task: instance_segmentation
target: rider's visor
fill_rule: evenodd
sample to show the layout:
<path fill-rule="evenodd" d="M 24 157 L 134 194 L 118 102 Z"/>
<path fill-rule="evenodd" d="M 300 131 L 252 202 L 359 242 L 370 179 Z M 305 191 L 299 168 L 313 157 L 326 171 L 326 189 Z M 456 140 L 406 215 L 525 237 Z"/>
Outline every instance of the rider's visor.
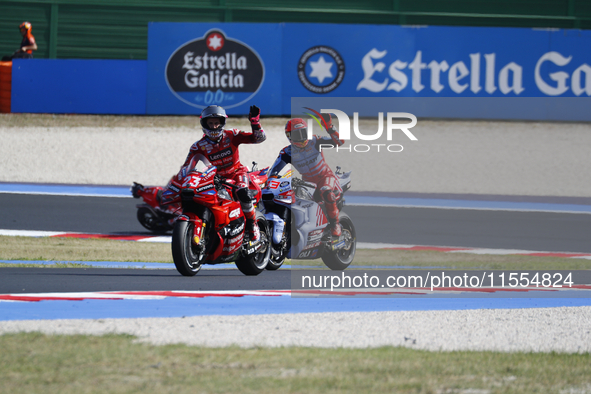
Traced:
<path fill-rule="evenodd" d="M 292 142 L 302 142 L 307 140 L 308 138 L 307 132 L 307 128 L 301 128 L 299 129 L 293 130 L 291 131 L 291 135 L 290 137 Z"/>

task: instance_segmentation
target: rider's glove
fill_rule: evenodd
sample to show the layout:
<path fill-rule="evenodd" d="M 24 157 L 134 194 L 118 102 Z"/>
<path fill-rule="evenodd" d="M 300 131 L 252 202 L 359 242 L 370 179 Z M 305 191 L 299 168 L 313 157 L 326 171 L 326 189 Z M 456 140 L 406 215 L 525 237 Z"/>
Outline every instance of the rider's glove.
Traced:
<path fill-rule="evenodd" d="M 332 118 L 330 114 L 328 113 L 323 113 L 325 114 L 321 114 L 324 121 L 323 124 L 326 128 L 328 133 L 331 134 L 338 132 L 332 123 Z"/>
<path fill-rule="evenodd" d="M 251 124 L 256 123 L 260 123 L 260 108 L 254 105 L 253 104 L 250 108 L 250 111 L 248 117 Z"/>
<path fill-rule="evenodd" d="M 254 105 L 250 106 L 250 111 L 248 117 L 251 124 L 252 130 L 255 132 L 261 130 L 260 119 L 260 108 Z"/>
<path fill-rule="evenodd" d="M 331 113 L 323 113 L 321 115 L 324 121 L 325 122 L 323 122 L 326 128 L 329 129 L 333 127 L 332 122 L 332 118 L 330 114 Z"/>

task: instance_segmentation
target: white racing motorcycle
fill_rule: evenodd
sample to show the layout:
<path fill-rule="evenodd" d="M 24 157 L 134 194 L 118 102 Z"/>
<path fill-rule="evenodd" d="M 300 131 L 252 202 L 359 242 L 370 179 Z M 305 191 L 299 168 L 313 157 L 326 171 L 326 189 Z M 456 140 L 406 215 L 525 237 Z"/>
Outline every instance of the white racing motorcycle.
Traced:
<path fill-rule="evenodd" d="M 344 194 L 351 186 L 350 172 L 343 173 L 338 166 L 335 173 L 343 191 L 337 203 L 340 212 L 339 219 L 342 229 L 342 234 L 337 245 L 332 244 L 328 221 L 323 202 L 318 203 L 314 196 L 316 185 L 292 176 L 291 169 L 283 175 L 270 176 L 263 191 L 262 198 L 264 206 L 265 216 L 271 228 L 272 237 L 271 248 L 271 257 L 266 269 L 275 270 L 281 266 L 286 258 L 305 260 L 321 258 L 326 266 L 333 270 L 344 270 L 352 263 L 356 249 L 356 234 L 354 225 L 350 217 L 342 211 L 344 203 Z"/>

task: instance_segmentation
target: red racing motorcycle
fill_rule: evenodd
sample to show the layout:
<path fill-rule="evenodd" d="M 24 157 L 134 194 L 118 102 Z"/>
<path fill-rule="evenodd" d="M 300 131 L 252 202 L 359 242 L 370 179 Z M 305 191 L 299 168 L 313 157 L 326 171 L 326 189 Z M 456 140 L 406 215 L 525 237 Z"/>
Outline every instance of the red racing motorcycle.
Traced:
<path fill-rule="evenodd" d="M 134 182 L 131 188 L 131 193 L 134 198 L 142 198 L 143 203 L 136 205 L 137 209 L 137 219 L 143 227 L 155 233 L 164 233 L 172 230 L 175 222 L 181 212 L 181 208 L 180 204 L 172 204 L 162 205 L 162 195 L 166 188 L 159 186 L 147 186 Z"/>
<path fill-rule="evenodd" d="M 161 186 L 145 186 L 135 181 L 130 189 L 133 198 L 142 199 L 142 203 L 136 205 L 137 211 L 137 218 L 140 224 L 148 230 L 158 234 L 166 233 L 173 230 L 174 223 L 182 211 L 181 203 L 163 204 L 162 195 L 166 188 Z M 251 184 L 250 188 L 255 192 L 264 186 L 267 179 L 267 174 L 268 168 L 257 170 L 257 163 L 253 161 L 253 166 L 250 175 Z"/>
<path fill-rule="evenodd" d="M 245 227 L 246 221 L 239 202 L 233 195 L 238 186 L 217 175 L 217 167 L 211 166 L 202 172 L 194 170 L 190 172 L 180 181 L 174 180 L 162 194 L 162 204 L 180 204 L 181 213 L 175 221 L 172 236 L 172 253 L 175 266 L 182 275 L 193 276 L 198 273 L 203 264 L 216 264 L 234 262 L 240 271 L 246 275 L 258 275 L 267 267 L 271 251 L 269 244 L 270 238 L 269 227 L 264 215 L 257 210 L 256 218 L 261 234 L 261 240 L 254 244 L 249 240 Z M 261 185 L 266 181 L 268 168 L 250 173 L 250 192 L 257 205 L 261 197 Z"/>

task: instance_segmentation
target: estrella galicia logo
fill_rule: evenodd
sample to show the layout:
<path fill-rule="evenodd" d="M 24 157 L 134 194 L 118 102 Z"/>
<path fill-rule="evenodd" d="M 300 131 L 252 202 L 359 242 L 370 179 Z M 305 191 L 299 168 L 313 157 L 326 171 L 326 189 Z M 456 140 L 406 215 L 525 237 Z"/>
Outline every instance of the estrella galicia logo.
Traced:
<path fill-rule="evenodd" d="M 239 41 L 228 37 L 220 30 L 214 29 L 209 31 L 202 37 L 185 43 L 174 52 L 168 60 L 165 72 L 166 81 L 173 94 L 185 103 L 198 108 L 204 108 L 209 105 L 214 104 L 222 105 L 226 108 L 233 108 L 247 101 L 258 92 L 264 80 L 265 72 L 263 61 L 254 49 Z"/>
<path fill-rule="evenodd" d="M 331 92 L 339 86 L 343 80 L 345 73 L 345 64 L 339 53 L 333 48 L 326 46 L 316 46 L 307 50 L 301 57 L 298 64 L 298 76 L 300 81 L 306 89 L 314 93 L 323 94 Z"/>

